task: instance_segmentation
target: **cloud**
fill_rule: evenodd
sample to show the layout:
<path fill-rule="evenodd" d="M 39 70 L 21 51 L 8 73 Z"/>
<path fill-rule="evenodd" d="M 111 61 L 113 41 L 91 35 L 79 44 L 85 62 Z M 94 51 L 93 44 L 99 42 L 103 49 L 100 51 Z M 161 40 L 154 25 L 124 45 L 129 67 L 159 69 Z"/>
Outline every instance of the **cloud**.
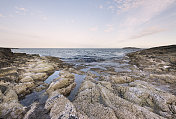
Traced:
<path fill-rule="evenodd" d="M 16 9 L 20 11 L 25 11 L 23 12 L 27 11 L 26 8 L 20 7 L 15 7 Z"/>
<path fill-rule="evenodd" d="M 176 1 L 174 0 L 114 0 L 117 4 L 117 13 L 121 13 L 128 12 L 129 16 L 128 14 L 126 22 L 127 23 L 130 25 L 135 25 L 142 24 L 150 20 L 157 15 L 158 15 L 165 10 L 173 3 Z"/>
<path fill-rule="evenodd" d="M 15 12 L 16 14 L 21 15 L 26 15 L 26 13 L 28 10 L 26 8 L 20 7 L 15 6 L 16 11 Z"/>
<path fill-rule="evenodd" d="M 156 33 L 164 31 L 164 29 L 156 28 L 152 28 L 153 24 L 153 23 L 159 25 L 164 26 L 164 23 L 166 27 L 170 24 L 165 21 L 156 23 L 153 21 L 159 21 L 159 15 L 160 15 L 165 11 L 169 9 L 174 3 L 175 5 L 176 0 L 113 0 L 113 4 L 116 12 L 116 16 L 121 20 L 118 25 L 118 35 L 125 40 L 126 38 L 126 40 L 130 38 L 131 39 L 139 38 Z M 171 13 L 167 13 L 169 14 L 165 14 L 161 17 L 164 17 Z M 139 33 L 137 31 L 141 30 L 139 29 L 145 29 Z M 143 28 L 147 27 L 149 28 L 151 26 L 150 30 Z"/>
<path fill-rule="evenodd" d="M 92 27 L 88 30 L 93 31 L 97 31 L 98 29 L 98 27 L 96 26 L 94 27 Z"/>
<path fill-rule="evenodd" d="M 162 32 L 167 30 L 168 29 L 157 27 L 150 27 L 148 28 L 147 28 L 143 30 L 136 35 L 133 36 L 129 39 L 135 39 L 147 36 L 158 33 Z"/>
<path fill-rule="evenodd" d="M 113 25 L 109 24 L 107 25 L 106 26 L 106 30 L 105 28 L 104 32 L 112 32 L 114 30 Z"/>

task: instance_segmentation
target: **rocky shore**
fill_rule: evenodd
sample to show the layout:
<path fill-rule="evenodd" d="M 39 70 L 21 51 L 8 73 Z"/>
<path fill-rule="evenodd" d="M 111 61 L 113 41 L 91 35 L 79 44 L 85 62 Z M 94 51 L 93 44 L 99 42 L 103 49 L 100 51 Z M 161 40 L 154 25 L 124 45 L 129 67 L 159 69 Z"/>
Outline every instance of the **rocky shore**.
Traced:
<path fill-rule="evenodd" d="M 123 59 L 118 61 L 118 63 L 128 62 L 129 63 L 122 68 L 129 68 L 129 71 L 122 71 L 116 72 L 112 67 L 106 70 L 98 69 L 93 69 L 101 75 L 96 75 L 91 72 L 83 72 L 81 67 L 76 67 L 62 62 L 59 58 L 46 56 L 42 57 L 38 55 L 31 55 L 23 53 L 12 53 L 10 49 L 0 48 L 0 118 L 11 119 L 166 119 L 176 119 L 176 46 L 173 45 L 142 50 L 127 54 Z M 84 75 L 85 77 L 80 86 L 76 94 L 74 99 L 70 101 L 67 97 L 73 90 L 77 84 L 75 75 Z M 26 96 L 34 93 L 39 92 L 41 97 L 36 99 L 29 105 L 22 105 L 21 101 Z M 58 77 L 48 83 L 46 80 L 54 71 L 59 71 Z"/>

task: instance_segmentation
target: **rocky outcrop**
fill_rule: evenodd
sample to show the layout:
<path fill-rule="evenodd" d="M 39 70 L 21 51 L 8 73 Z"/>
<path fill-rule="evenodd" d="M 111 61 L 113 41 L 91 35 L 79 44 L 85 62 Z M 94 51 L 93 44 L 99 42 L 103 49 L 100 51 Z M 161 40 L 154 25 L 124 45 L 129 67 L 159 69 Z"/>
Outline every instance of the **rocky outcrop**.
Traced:
<path fill-rule="evenodd" d="M 157 47 L 143 50 L 127 54 L 130 60 L 130 64 L 135 65 L 139 68 L 140 72 L 138 72 L 138 76 L 139 75 L 143 74 L 143 77 L 149 81 L 152 82 L 156 82 L 159 84 L 165 85 L 169 85 L 173 88 L 170 91 L 171 93 L 176 94 L 176 93 L 174 90 L 176 87 L 175 85 L 175 88 L 172 84 L 176 83 L 176 67 L 175 63 L 176 55 L 176 45 L 173 45 L 169 46 Z"/>
<path fill-rule="evenodd" d="M 59 94 L 56 92 L 52 92 L 52 94 L 48 99 L 46 102 L 45 107 L 45 109 L 50 110 L 50 117 L 53 119 L 87 119 L 89 118 L 85 115 L 84 115 L 77 111 L 76 110 L 75 106 L 65 97 L 63 95 Z"/>
<path fill-rule="evenodd" d="M 139 118 L 143 119 L 147 118 L 148 119 L 152 118 L 159 119 L 163 119 L 165 118 L 153 112 L 147 108 L 139 106 L 139 105 L 126 100 L 120 97 L 118 93 L 114 93 L 117 91 L 114 91 L 113 87 L 111 87 L 111 83 L 109 82 L 104 82 L 98 81 L 98 82 L 86 79 L 88 80 L 84 81 L 75 100 L 73 102 L 74 106 L 75 104 L 76 109 L 83 113 L 85 113 L 89 118 L 94 119 L 103 119 L 108 118 L 117 119 L 115 118 L 125 119 L 128 117 L 130 117 L 132 119 L 139 119 Z"/>
<path fill-rule="evenodd" d="M 48 85 L 45 85 L 44 80 L 52 73 L 57 69 L 61 67 L 62 67 L 62 61 L 59 60 L 59 58 L 47 57 L 41 57 L 38 55 L 30 55 L 23 53 L 12 53 L 10 49 L 2 48 L 0 48 L 0 100 L 0 118 L 5 118 L 12 119 L 10 118 L 18 119 L 22 119 L 24 116 L 26 112 L 26 108 L 22 105 L 19 102 L 20 99 L 30 93 L 37 90 L 41 90 L 39 88 L 42 84 L 42 89 L 46 89 Z M 37 113 L 33 113 L 34 118 L 36 114 Z M 42 107 L 38 106 L 37 106 L 38 109 Z"/>
<path fill-rule="evenodd" d="M 176 106 L 176 97 L 173 95 L 160 89 L 155 86 L 148 83 L 144 81 L 137 80 L 134 82 L 132 82 L 127 85 L 123 86 L 118 84 L 114 85 L 115 88 L 118 92 L 121 97 L 129 101 L 139 105 L 150 109 L 150 111 L 154 112 L 166 118 L 176 118 L 176 114 L 175 110 Z"/>
<path fill-rule="evenodd" d="M 74 81 L 75 79 L 73 74 L 67 71 L 63 71 L 65 70 L 61 71 L 60 72 L 60 77 L 56 79 L 52 82 L 47 90 L 47 91 L 50 96 L 52 92 L 56 91 L 61 94 L 66 95 L 70 93 L 72 89 L 76 86 L 76 83 Z"/>
<path fill-rule="evenodd" d="M 175 65 L 176 50 L 175 46 L 166 46 L 168 47 L 155 48 L 143 50 L 128 54 L 128 57 L 124 57 L 124 60 L 129 60 L 130 65 L 126 66 L 131 70 L 127 72 L 117 72 L 111 67 L 106 70 L 101 70 L 96 69 L 99 75 L 92 71 L 84 72 L 67 65 L 57 58 L 51 57 L 41 57 L 38 55 L 32 55 L 13 53 L 8 49 L 0 50 L 2 62 L 7 62 L 8 65 L 1 65 L 0 78 L 0 118 L 29 119 L 35 118 L 42 119 L 116 119 L 166 119 L 164 118 L 172 119 L 176 119 L 176 97 L 174 91 L 175 84 L 174 86 L 176 76 L 175 73 L 176 70 Z M 20 99 L 25 96 L 36 96 L 35 91 L 37 91 L 37 95 L 41 98 L 32 98 L 32 104 L 26 107 L 19 103 Z M 55 70 L 59 68 L 60 72 L 59 77 L 53 80 L 48 84 L 43 81 Z M 67 96 L 78 90 L 72 103 Z M 170 90 L 162 89 L 162 85 L 167 85 Z M 80 82 L 75 82 L 75 78 L 81 78 L 82 85 Z M 80 86 L 75 88 L 76 83 Z M 7 55 L 3 52 L 8 52 Z"/>
<path fill-rule="evenodd" d="M 0 97 L 1 102 L 0 103 L 0 118 L 16 119 L 19 118 L 17 119 L 22 119 L 24 114 L 25 108 L 20 104 L 19 104 L 18 100 L 18 96 L 15 91 L 11 89 L 12 87 L 13 86 L 9 83 L 6 83 L 0 82 L 1 86 Z"/>
<path fill-rule="evenodd" d="M 0 68 L 8 66 L 10 66 L 13 61 L 12 56 L 13 56 L 13 52 L 12 54 L 11 49 L 7 48 L 0 48 L 0 62 L 1 60 L 0 64 Z"/>

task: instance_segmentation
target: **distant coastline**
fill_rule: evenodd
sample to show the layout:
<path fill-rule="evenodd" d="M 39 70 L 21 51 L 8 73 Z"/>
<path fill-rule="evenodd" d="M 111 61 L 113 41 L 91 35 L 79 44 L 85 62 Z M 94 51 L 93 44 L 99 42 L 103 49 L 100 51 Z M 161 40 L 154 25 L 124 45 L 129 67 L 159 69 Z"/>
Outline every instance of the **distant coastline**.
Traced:
<path fill-rule="evenodd" d="M 140 49 L 142 48 L 132 47 L 125 47 L 123 48 L 121 49 Z"/>

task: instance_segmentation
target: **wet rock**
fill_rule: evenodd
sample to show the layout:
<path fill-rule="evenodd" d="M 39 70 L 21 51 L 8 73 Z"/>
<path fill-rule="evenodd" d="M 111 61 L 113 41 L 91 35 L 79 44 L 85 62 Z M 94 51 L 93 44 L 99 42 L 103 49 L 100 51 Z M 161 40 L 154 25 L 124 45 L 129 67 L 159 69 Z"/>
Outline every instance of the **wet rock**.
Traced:
<path fill-rule="evenodd" d="M 47 91 L 50 95 L 52 92 L 57 90 L 58 93 L 65 95 L 69 94 L 71 91 L 76 85 L 75 81 L 74 83 L 75 78 L 74 80 L 74 75 L 71 73 L 67 71 L 64 70 L 59 73 L 60 77 L 56 79 L 52 82 L 47 90 Z"/>
<path fill-rule="evenodd" d="M 41 85 L 37 87 L 36 86 L 35 91 L 39 92 L 45 89 L 46 87 L 42 85 Z"/>
<path fill-rule="evenodd" d="M 47 91 L 49 94 L 54 91 L 57 90 L 59 90 L 57 91 L 65 95 L 69 93 L 70 93 L 71 89 L 73 89 L 74 88 L 76 84 L 74 83 L 74 79 L 62 78 L 60 80 L 59 78 L 56 82 L 52 82 L 47 90 Z"/>
<path fill-rule="evenodd" d="M 28 110 L 26 114 L 25 114 L 23 119 L 51 119 L 49 115 L 48 109 L 47 111 L 44 107 L 45 106 L 38 103 L 34 102 L 30 107 L 29 112 Z"/>

